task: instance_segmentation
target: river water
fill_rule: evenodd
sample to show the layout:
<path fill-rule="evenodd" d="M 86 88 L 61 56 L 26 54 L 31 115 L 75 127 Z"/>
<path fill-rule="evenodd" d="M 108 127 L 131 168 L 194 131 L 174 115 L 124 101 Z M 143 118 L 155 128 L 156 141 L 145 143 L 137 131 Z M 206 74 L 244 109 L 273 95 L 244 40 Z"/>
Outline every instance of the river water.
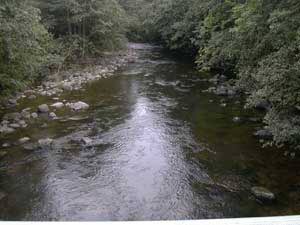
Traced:
<path fill-rule="evenodd" d="M 220 107 L 221 98 L 209 93 L 203 93 L 211 84 L 202 80 L 193 65 L 169 55 L 160 48 L 148 45 L 136 44 L 131 46 L 138 54 L 137 61 L 116 72 L 114 76 L 88 84 L 83 90 L 64 94 L 61 98 L 71 100 L 81 100 L 91 104 L 89 110 L 73 115 L 66 111 L 56 112 L 60 116 L 66 119 L 50 122 L 47 128 L 38 123 L 0 142 L 12 141 L 25 136 L 30 136 L 32 145 L 42 138 L 51 137 L 56 140 L 51 148 L 30 148 L 18 145 L 10 148 L 6 157 L 0 161 L 0 189 L 8 195 L 0 201 L 0 220 L 93 220 L 142 220 L 195 219 L 241 217 L 287 215 L 300 214 L 300 179 L 299 160 L 285 157 L 281 151 L 269 148 L 263 149 L 252 134 L 261 124 L 252 122 L 234 123 L 231 118 L 238 116 L 245 118 L 260 117 L 259 113 L 247 111 L 238 103 L 241 99 L 226 99 L 228 107 Z M 267 204 L 260 203 L 251 196 L 250 189 L 254 186 L 264 186 L 276 193 L 277 201 Z M 94 140 L 93 145 L 87 146 L 70 140 L 86 135 Z M 42 102 L 51 100 L 43 97 L 34 101 L 21 103 L 21 107 L 35 107 Z M 69 116 L 76 116 L 77 119 L 67 120 Z"/>

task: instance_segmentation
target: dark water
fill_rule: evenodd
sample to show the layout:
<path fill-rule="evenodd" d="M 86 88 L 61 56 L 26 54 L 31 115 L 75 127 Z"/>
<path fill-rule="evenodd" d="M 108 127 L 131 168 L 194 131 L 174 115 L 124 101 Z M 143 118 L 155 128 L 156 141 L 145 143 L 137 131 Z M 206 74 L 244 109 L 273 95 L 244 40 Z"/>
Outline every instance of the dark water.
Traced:
<path fill-rule="evenodd" d="M 41 122 L 2 140 L 13 142 L 20 137 L 29 136 L 33 145 L 39 138 L 54 137 L 55 142 L 52 148 L 44 149 L 34 148 L 29 150 L 23 146 L 14 146 L 8 150 L 8 156 L 1 160 L 0 169 L 0 189 L 8 195 L 0 201 L 0 219 L 5 220 L 150 220 L 218 218 L 260 216 L 291 215 L 300 213 L 300 160 L 284 157 L 281 150 L 261 148 L 257 140 L 252 137 L 252 133 L 261 125 L 250 122 L 232 123 L 232 117 L 239 116 L 246 118 L 256 116 L 255 112 L 245 111 L 241 105 L 236 103 L 237 99 L 230 99 L 226 108 L 220 106 L 220 98 L 208 93 L 201 93 L 211 85 L 203 81 L 192 65 L 173 58 L 163 53 L 160 49 L 146 45 L 134 45 L 139 55 L 139 59 L 110 78 L 87 85 L 85 90 L 65 94 L 61 99 L 85 101 L 92 106 L 89 110 L 75 115 L 66 111 L 56 112 L 60 117 L 81 116 L 83 120 L 49 122 L 48 128 L 41 128 Z M 258 202 L 251 196 L 249 189 L 256 185 L 264 186 L 272 190 L 277 196 L 277 202 L 265 205 Z M 69 141 L 73 137 L 88 136 L 97 142 L 92 147 Z M 23 102 L 19 108 L 34 107 L 43 102 L 51 103 L 50 99 L 40 98 L 33 102 Z"/>

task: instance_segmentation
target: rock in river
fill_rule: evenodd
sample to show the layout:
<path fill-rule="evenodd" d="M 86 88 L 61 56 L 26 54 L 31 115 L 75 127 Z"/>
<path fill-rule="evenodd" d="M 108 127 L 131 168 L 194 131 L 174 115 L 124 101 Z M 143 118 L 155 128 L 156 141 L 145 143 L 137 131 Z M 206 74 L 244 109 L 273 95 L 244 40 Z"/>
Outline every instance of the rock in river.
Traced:
<path fill-rule="evenodd" d="M 233 122 L 237 123 L 241 122 L 241 118 L 239 117 L 234 117 L 233 120 Z"/>
<path fill-rule="evenodd" d="M 261 200 L 265 200 L 270 201 L 275 200 L 275 194 L 270 191 L 267 189 L 263 187 L 253 187 L 252 189 L 251 187 L 251 192 L 257 199 Z"/>
<path fill-rule="evenodd" d="M 48 113 L 49 112 L 49 108 L 47 104 L 43 104 L 39 106 L 38 107 L 38 112 L 41 113 Z"/>
<path fill-rule="evenodd" d="M 53 141 L 53 139 L 47 138 L 45 139 L 40 139 L 38 142 L 40 147 L 50 147 L 52 145 Z"/>
<path fill-rule="evenodd" d="M 57 102 L 53 104 L 50 106 L 57 109 L 60 109 L 64 107 L 64 103 L 60 102 Z"/>
<path fill-rule="evenodd" d="M 57 115 L 53 112 L 49 113 L 49 118 L 53 120 L 56 120 L 57 119 Z"/>
<path fill-rule="evenodd" d="M 22 144 L 23 144 L 29 141 L 31 139 L 29 137 L 26 137 L 19 139 L 19 143 Z"/>
<path fill-rule="evenodd" d="M 259 138 L 269 140 L 267 139 L 272 139 L 273 135 L 272 135 L 271 131 L 264 129 L 262 130 L 260 130 L 254 133 L 254 136 Z"/>
<path fill-rule="evenodd" d="M 69 107 L 74 110 L 76 111 L 81 110 L 88 109 L 89 107 L 90 106 L 86 103 L 81 101 L 78 102 L 69 104 Z"/>

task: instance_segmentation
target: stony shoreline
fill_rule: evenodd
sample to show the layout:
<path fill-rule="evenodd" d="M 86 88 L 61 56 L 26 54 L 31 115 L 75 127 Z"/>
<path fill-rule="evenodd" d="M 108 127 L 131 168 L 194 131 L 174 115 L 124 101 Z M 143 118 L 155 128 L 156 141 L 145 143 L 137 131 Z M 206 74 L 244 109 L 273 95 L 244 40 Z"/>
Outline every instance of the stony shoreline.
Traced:
<path fill-rule="evenodd" d="M 61 94 L 68 91 L 79 90 L 86 84 L 89 82 L 107 78 L 113 75 L 115 71 L 128 64 L 135 62 L 137 55 L 133 48 L 129 46 L 125 51 L 111 53 L 107 53 L 94 64 L 93 65 L 74 72 L 70 70 L 64 71 L 49 77 L 40 85 L 17 94 L 14 98 L 7 99 L 4 106 L 1 108 L 5 111 L 12 111 L 14 112 L 7 113 L 2 116 L 0 123 L 0 134 L 5 135 L 14 133 L 16 130 L 27 127 L 29 122 L 36 119 L 41 116 L 46 117 L 51 120 L 55 120 L 58 119 L 54 111 L 66 107 L 73 111 L 78 111 L 90 108 L 87 103 L 80 101 L 80 99 L 76 102 L 70 102 L 67 100 L 62 100 L 59 98 Z M 17 112 L 18 102 L 24 99 L 33 100 L 42 96 L 50 97 L 56 102 L 50 105 L 46 102 L 40 105 L 35 109 L 27 108 L 23 109 L 19 112 Z M 2 147 L 7 146 L 4 142 Z"/>

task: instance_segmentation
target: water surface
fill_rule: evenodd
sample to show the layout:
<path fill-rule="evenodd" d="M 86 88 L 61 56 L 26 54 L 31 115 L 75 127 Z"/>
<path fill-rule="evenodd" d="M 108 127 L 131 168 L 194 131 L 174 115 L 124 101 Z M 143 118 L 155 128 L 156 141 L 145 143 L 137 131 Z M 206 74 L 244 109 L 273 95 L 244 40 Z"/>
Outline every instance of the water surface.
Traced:
<path fill-rule="evenodd" d="M 29 136 L 32 142 L 26 145 L 34 144 L 41 138 L 49 137 L 55 139 L 53 147 L 43 149 L 18 145 L 8 149 L 8 156 L 2 159 L 0 165 L 0 189 L 7 193 L 7 197 L 0 201 L 0 219 L 6 220 L 159 220 L 220 218 L 258 216 L 289 215 L 300 213 L 300 165 L 297 159 L 293 160 L 283 155 L 281 151 L 274 149 L 263 149 L 252 134 L 261 124 L 252 122 L 234 123 L 231 118 L 238 116 L 245 118 L 262 116 L 258 113 L 244 110 L 237 98 L 227 99 L 228 107 L 220 107 L 221 98 L 201 92 L 212 85 L 204 82 L 194 66 L 164 53 L 160 48 L 147 45 L 132 45 L 138 54 L 138 60 L 119 71 L 112 77 L 89 84 L 82 90 L 64 94 L 61 99 L 86 101 L 92 107 L 87 111 L 75 114 L 67 111 L 57 111 L 58 115 L 65 119 L 72 116 L 81 117 L 78 121 L 61 120 L 48 123 L 48 127 L 42 127 L 43 121 L 2 140 L 1 144 L 7 141 L 15 142 L 19 137 Z M 274 191 L 278 198 L 276 202 L 267 205 L 257 202 L 250 194 L 250 188 L 257 185 L 266 187 Z M 70 140 L 86 135 L 93 139 L 96 144 L 87 146 Z M 50 99 L 40 98 L 33 102 L 23 102 L 19 108 L 35 107 L 42 102 L 52 103 Z"/>

